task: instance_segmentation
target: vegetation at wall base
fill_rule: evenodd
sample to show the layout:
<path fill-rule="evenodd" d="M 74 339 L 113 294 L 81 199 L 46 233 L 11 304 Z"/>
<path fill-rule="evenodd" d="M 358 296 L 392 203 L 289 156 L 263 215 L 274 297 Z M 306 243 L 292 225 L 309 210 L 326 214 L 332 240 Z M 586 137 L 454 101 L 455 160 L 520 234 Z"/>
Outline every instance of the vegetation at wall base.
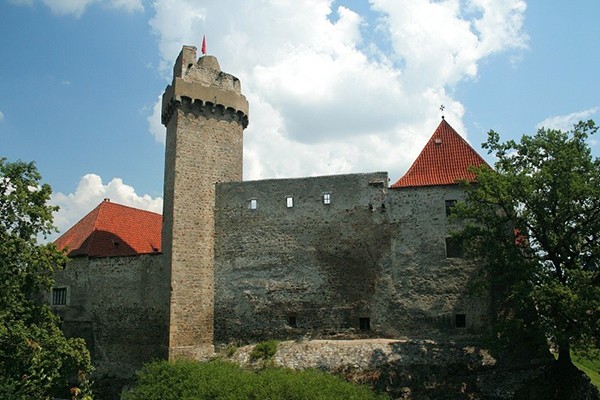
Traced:
<path fill-rule="evenodd" d="M 389 397 L 373 393 L 369 388 L 346 382 L 335 376 L 313 370 L 299 371 L 281 368 L 266 368 L 259 371 L 248 370 L 234 364 L 221 361 L 201 362 L 186 360 L 169 361 L 159 361 L 146 364 L 138 373 L 136 384 L 122 395 L 122 400 L 207 400 L 218 399 L 241 400 L 383 400 Z"/>
<path fill-rule="evenodd" d="M 273 358 L 277 351 L 278 341 L 274 340 L 267 340 L 269 341 L 260 342 L 255 345 L 250 354 L 250 358 L 253 360 L 268 360 Z"/>
<path fill-rule="evenodd" d="M 497 158 L 494 170 L 484 167 L 474 169 L 477 184 L 466 186 L 467 200 L 455 208 L 455 214 L 464 225 L 464 230 L 458 235 L 466 242 L 470 254 L 481 259 L 491 280 L 498 320 L 496 324 L 496 339 L 507 348 L 518 341 L 540 338 L 548 339 L 557 350 L 556 377 L 562 392 L 558 397 L 569 398 L 570 383 L 579 382 L 571 357 L 572 352 L 591 355 L 597 352 L 600 341 L 600 195 L 600 159 L 592 157 L 588 141 L 589 136 L 595 134 L 598 128 L 592 120 L 576 124 L 570 132 L 542 128 L 533 136 L 524 136 L 519 143 L 512 141 L 501 143 L 498 133 L 490 131 L 484 147 Z"/>
<path fill-rule="evenodd" d="M 51 193 L 50 186 L 41 183 L 41 177 L 34 163 L 9 162 L 0 157 L 0 386 L 1 397 L 13 400 L 47 399 L 54 397 L 91 400 L 87 376 L 92 368 L 89 354 L 82 339 L 66 339 L 58 326 L 59 320 L 41 299 L 41 294 L 50 290 L 53 284 L 53 271 L 66 262 L 66 257 L 52 243 L 41 244 L 36 240 L 39 235 L 45 236 L 54 231 L 51 215 L 55 208 L 47 204 Z"/>

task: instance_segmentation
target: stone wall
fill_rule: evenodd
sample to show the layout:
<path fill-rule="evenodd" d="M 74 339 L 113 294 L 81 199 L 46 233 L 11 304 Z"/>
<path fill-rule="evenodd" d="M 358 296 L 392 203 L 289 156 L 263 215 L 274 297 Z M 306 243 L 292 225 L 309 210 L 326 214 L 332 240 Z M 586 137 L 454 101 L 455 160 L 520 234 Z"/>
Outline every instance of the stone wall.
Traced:
<path fill-rule="evenodd" d="M 215 338 L 217 342 L 287 338 L 310 334 L 318 336 L 362 331 L 373 335 L 394 337 L 409 336 L 413 337 L 462 336 L 483 331 L 491 324 L 488 293 L 473 292 L 470 287 L 477 275 L 477 268 L 467 259 L 446 257 L 446 239 L 452 231 L 446 216 L 446 200 L 461 200 L 462 190 L 456 186 L 387 190 L 387 173 L 375 173 L 218 184 L 216 205 Z M 331 204 L 323 204 L 325 194 L 330 194 Z M 293 207 L 287 207 L 287 197 L 293 197 Z"/>
<path fill-rule="evenodd" d="M 446 215 L 445 200 L 459 200 L 463 191 L 458 187 L 437 187 L 388 191 L 386 172 L 218 184 L 216 201 L 215 298 L 215 338 L 217 342 L 263 340 L 269 338 L 291 338 L 307 335 L 320 337 L 326 335 L 359 335 L 430 337 L 450 335 L 456 337 L 479 333 L 489 327 L 489 304 L 486 294 L 471 295 L 468 286 L 476 270 L 468 260 L 446 257 L 446 239 L 450 231 Z M 293 206 L 287 207 L 288 196 L 292 198 Z M 331 202 L 325 205 L 324 198 L 328 194 Z"/>
<path fill-rule="evenodd" d="M 386 190 L 387 173 L 369 174 L 217 184 L 216 212 L 215 335 L 217 341 L 261 339 L 267 337 L 283 337 L 325 327 L 334 329 L 359 328 L 359 318 L 369 316 L 368 306 L 375 289 L 379 263 L 389 245 L 385 213 L 373 212 L 369 206 L 378 203 Z M 331 204 L 324 204 L 324 194 L 330 194 Z M 287 196 L 292 196 L 293 206 L 287 207 Z M 252 200 L 256 200 L 256 209 L 251 209 Z"/>
<path fill-rule="evenodd" d="M 458 185 L 409 188 L 390 190 L 388 196 L 390 223 L 393 234 L 389 256 L 391 262 L 385 265 L 383 273 L 385 278 L 378 289 L 378 304 L 381 314 L 387 316 L 385 330 L 394 336 L 403 335 L 414 337 L 458 336 L 485 331 L 491 324 L 491 306 L 489 294 L 481 289 L 481 272 L 472 260 L 454 256 L 448 252 L 446 239 L 460 227 L 449 222 L 446 211 L 446 201 L 460 201 L 464 199 L 464 190 Z M 465 328 L 456 329 L 457 324 L 461 325 L 461 318 Z"/>
<path fill-rule="evenodd" d="M 266 364 L 295 369 L 316 369 L 339 375 L 350 381 L 365 384 L 398 400 L 437 400 L 441 399 L 464 400 L 479 400 L 554 399 L 553 390 L 547 390 L 552 359 L 549 353 L 544 357 L 526 362 L 522 365 L 506 365 L 501 363 L 485 349 L 469 344 L 446 340 L 384 339 L 363 340 L 336 340 L 288 341 L 278 343 L 277 352 L 272 358 L 267 360 L 250 358 L 253 346 L 244 346 L 226 354 L 229 360 L 248 367 L 261 368 Z M 582 375 L 581 396 L 576 399 L 589 400 L 599 399 L 597 392 Z"/>
<path fill-rule="evenodd" d="M 143 363 L 152 359 L 165 358 L 167 354 L 168 310 L 168 283 L 161 255 L 145 255 L 141 256 L 94 258 L 83 257 L 71 259 L 63 270 L 57 273 L 55 288 L 67 288 L 66 305 L 52 307 L 63 320 L 63 330 L 68 337 L 83 337 L 88 345 L 98 376 L 114 376 L 120 378 L 130 378 Z"/>

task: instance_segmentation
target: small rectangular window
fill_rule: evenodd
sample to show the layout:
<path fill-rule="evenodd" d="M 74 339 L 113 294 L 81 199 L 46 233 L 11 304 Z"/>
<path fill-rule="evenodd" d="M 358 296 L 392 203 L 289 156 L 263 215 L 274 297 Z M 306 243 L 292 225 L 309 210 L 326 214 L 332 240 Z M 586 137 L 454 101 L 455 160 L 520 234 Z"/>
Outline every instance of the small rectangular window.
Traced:
<path fill-rule="evenodd" d="M 288 317 L 288 326 L 295 328 L 297 327 L 297 317 L 295 315 L 291 315 L 289 316 Z"/>
<path fill-rule="evenodd" d="M 458 328 L 466 328 L 466 315 L 464 314 L 456 314 L 455 317 L 455 327 Z"/>
<path fill-rule="evenodd" d="M 326 204 L 331 204 L 331 193 L 328 192 L 323 194 L 323 203 Z"/>
<path fill-rule="evenodd" d="M 291 196 L 287 196 L 286 199 L 286 204 L 287 208 L 292 208 L 293 206 L 293 197 Z"/>
<path fill-rule="evenodd" d="M 53 288 L 52 291 L 52 305 L 66 305 L 67 289 L 65 288 Z"/>
<path fill-rule="evenodd" d="M 250 199 L 249 204 L 249 209 L 254 210 L 258 209 L 257 208 L 257 199 Z"/>
<path fill-rule="evenodd" d="M 370 318 L 366 317 L 362 317 L 364 318 L 359 318 L 359 327 L 361 331 L 369 331 L 370 329 Z"/>
<path fill-rule="evenodd" d="M 445 206 L 446 216 L 450 216 L 452 212 L 452 208 L 456 206 L 457 202 L 457 200 L 446 200 L 445 202 Z"/>
<path fill-rule="evenodd" d="M 464 254 L 464 249 L 463 242 L 460 238 L 447 237 L 446 240 L 446 258 L 463 258 Z"/>

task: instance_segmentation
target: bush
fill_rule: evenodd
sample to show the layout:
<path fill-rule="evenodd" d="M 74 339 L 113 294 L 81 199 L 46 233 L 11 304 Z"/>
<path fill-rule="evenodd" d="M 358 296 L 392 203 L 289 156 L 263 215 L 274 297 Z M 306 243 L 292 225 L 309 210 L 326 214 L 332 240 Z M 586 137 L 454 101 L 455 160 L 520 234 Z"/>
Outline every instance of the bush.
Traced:
<path fill-rule="evenodd" d="M 255 345 L 251 352 L 250 357 L 253 360 L 263 359 L 266 360 L 271 359 L 275 355 L 277 351 L 278 343 L 276 340 L 268 340 L 270 341 L 261 342 Z"/>
<path fill-rule="evenodd" d="M 256 372 L 244 369 L 237 365 L 220 361 L 203 363 L 186 360 L 179 360 L 174 362 L 160 361 L 147 364 L 138 372 L 136 384 L 122 396 L 122 400 L 208 400 L 216 399 L 239 400 L 365 400 L 382 400 L 388 398 L 373 393 L 366 387 L 348 383 L 337 377 L 316 371 L 297 371 L 280 368 L 269 368 Z"/>

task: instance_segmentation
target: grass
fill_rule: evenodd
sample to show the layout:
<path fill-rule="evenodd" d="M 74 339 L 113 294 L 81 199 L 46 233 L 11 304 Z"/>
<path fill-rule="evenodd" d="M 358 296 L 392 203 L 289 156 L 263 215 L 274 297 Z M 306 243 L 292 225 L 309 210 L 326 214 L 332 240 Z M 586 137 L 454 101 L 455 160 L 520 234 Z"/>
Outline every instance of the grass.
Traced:
<path fill-rule="evenodd" d="M 577 356 L 575 353 L 571 353 L 571 358 L 574 365 L 588 376 L 593 384 L 600 389 L 600 358 L 591 359 Z M 558 354 L 553 352 L 555 359 L 557 358 Z"/>
<path fill-rule="evenodd" d="M 588 375 L 592 382 L 596 387 L 600 388 L 600 359 L 591 359 L 577 357 L 574 353 L 572 357 L 573 362 L 576 367 Z"/>

